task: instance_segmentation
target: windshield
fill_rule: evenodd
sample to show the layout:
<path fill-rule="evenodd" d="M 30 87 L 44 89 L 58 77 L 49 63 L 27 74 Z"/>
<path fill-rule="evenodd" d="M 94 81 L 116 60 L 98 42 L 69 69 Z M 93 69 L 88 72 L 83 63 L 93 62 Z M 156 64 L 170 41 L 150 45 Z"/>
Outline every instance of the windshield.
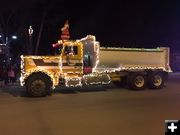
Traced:
<path fill-rule="evenodd" d="M 64 46 L 60 45 L 54 48 L 54 54 L 56 55 L 60 55 L 62 53 L 62 49 L 63 47 Z"/>

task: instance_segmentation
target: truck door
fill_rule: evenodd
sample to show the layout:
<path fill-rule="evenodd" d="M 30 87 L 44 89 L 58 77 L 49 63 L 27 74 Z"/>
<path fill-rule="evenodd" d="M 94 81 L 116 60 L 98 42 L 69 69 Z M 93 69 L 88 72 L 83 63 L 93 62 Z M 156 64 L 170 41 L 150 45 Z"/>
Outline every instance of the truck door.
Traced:
<path fill-rule="evenodd" d="M 80 44 L 71 44 L 69 45 L 65 45 L 64 50 L 63 56 L 62 67 L 63 73 L 83 73 L 83 67 L 82 52 L 82 45 Z"/>

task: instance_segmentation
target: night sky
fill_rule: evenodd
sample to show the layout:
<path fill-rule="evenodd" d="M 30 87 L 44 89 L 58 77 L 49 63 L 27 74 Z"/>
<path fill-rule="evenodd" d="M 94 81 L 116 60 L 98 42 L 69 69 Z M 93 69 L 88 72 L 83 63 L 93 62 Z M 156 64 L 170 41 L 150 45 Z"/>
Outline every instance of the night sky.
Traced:
<path fill-rule="evenodd" d="M 170 1 L 160 0 L 110 0 L 98 1 L 90 0 L 92 1 L 68 0 L 28 0 L 29 1 L 21 0 L 15 0 L 13 1 L 7 0 L 5 1 L 1 1 L 0 8 L 0 23 L 1 21 L 0 32 L 5 35 L 8 36 L 15 34 L 19 37 L 17 41 L 11 42 L 11 49 L 16 55 L 19 53 L 26 54 L 28 46 L 28 29 L 31 24 L 34 30 L 33 37 L 33 45 L 36 45 L 38 35 L 43 14 L 45 16 L 44 23 L 38 54 L 52 54 L 52 49 L 51 44 L 57 42 L 61 33 L 60 29 L 64 24 L 65 20 L 68 19 L 70 24 L 71 39 L 79 39 L 89 34 L 96 35 L 96 39 L 100 42 L 102 46 L 129 47 L 137 47 L 150 48 L 163 46 L 167 46 L 180 51 L 180 2 L 177 0 Z"/>

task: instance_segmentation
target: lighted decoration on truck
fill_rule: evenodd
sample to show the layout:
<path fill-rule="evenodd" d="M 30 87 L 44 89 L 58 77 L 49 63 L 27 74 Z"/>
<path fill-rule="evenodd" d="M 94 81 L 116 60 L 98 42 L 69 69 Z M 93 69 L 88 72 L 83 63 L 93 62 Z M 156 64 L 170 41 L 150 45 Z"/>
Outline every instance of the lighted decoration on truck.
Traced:
<path fill-rule="evenodd" d="M 137 90 L 144 89 L 146 88 L 146 84 L 147 82 L 147 87 L 155 89 L 163 88 L 164 84 L 165 77 L 169 71 L 171 73 L 171 69 L 169 65 L 169 48 L 143 49 L 145 48 L 120 48 L 100 47 L 100 43 L 96 40 L 95 36 L 89 35 L 79 40 L 71 41 L 70 40 L 61 42 L 61 51 L 59 55 L 51 56 L 21 56 L 21 78 L 20 78 L 22 87 L 27 82 L 26 88 L 32 96 L 43 96 L 47 92 L 49 87 L 54 88 L 60 85 L 68 87 L 82 87 L 86 85 L 100 85 L 107 84 L 115 82 L 125 80 L 129 88 Z M 69 55 L 66 51 L 70 46 L 73 55 Z M 32 77 L 33 73 L 38 73 L 41 77 Z M 35 89 L 30 88 L 31 84 L 36 85 Z M 37 83 L 36 78 L 42 83 Z M 50 82 L 48 81 L 52 82 L 52 87 Z M 46 79 L 46 77 L 49 78 L 51 79 Z"/>

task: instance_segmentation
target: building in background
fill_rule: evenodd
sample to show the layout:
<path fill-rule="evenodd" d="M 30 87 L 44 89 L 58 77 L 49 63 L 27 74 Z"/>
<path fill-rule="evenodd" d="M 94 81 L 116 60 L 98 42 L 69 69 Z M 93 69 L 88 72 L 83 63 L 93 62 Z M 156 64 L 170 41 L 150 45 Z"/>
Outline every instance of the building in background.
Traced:
<path fill-rule="evenodd" d="M 5 80 L 7 68 L 8 68 L 8 57 L 9 51 L 8 46 L 7 46 L 4 44 L 0 44 L 0 81 Z"/>

